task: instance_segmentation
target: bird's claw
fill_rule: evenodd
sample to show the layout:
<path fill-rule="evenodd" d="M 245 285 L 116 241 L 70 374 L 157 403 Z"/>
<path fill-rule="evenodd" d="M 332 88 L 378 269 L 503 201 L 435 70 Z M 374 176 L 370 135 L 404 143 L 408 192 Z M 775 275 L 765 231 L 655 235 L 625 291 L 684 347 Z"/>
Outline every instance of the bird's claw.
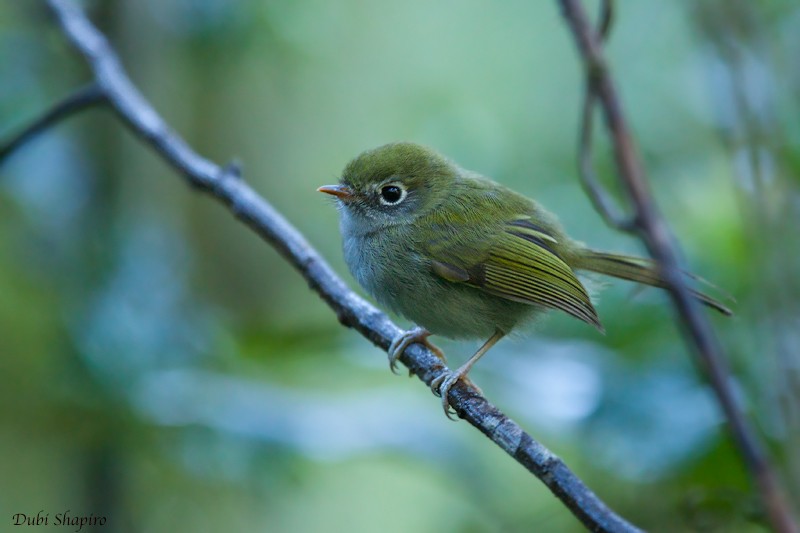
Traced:
<path fill-rule="evenodd" d="M 451 414 L 453 411 L 449 403 L 448 395 L 450 389 L 458 379 L 458 375 L 454 377 L 455 373 L 446 371 L 431 381 L 431 389 L 433 394 L 442 398 L 442 404 L 446 417 L 451 420 L 455 420 Z"/>
<path fill-rule="evenodd" d="M 426 339 L 432 334 L 422 327 L 416 327 L 400 334 L 391 343 L 387 352 L 388 354 L 390 368 L 393 373 L 398 374 L 397 369 L 397 361 L 400 356 L 409 345 L 413 343 L 420 343 L 430 350 L 439 359 L 446 364 L 446 359 L 444 353 L 436 346 Z"/>
<path fill-rule="evenodd" d="M 431 385 L 431 389 L 434 395 L 441 397 L 445 415 L 451 420 L 457 420 L 450 415 L 456 412 L 451 408 L 448 396 L 451 388 L 460 380 L 470 387 L 474 388 L 481 394 L 480 390 L 467 376 L 468 368 L 462 368 L 455 371 L 450 371 L 446 370 L 441 374 L 432 380 Z"/>

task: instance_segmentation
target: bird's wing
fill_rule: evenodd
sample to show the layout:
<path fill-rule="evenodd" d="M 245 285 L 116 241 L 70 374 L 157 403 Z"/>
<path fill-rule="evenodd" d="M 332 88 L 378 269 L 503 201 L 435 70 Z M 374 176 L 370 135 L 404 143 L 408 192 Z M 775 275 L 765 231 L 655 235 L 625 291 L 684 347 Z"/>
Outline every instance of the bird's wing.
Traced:
<path fill-rule="evenodd" d="M 463 228 L 459 231 L 441 232 L 439 238 L 427 243 L 428 253 L 432 260 L 431 268 L 436 275 L 451 282 L 468 284 L 486 292 L 509 300 L 559 309 L 602 330 L 599 319 L 586 290 L 572 270 L 558 254 L 558 242 L 552 234 L 532 221 L 530 216 L 522 215 L 488 227 L 482 223 L 479 228 Z"/>

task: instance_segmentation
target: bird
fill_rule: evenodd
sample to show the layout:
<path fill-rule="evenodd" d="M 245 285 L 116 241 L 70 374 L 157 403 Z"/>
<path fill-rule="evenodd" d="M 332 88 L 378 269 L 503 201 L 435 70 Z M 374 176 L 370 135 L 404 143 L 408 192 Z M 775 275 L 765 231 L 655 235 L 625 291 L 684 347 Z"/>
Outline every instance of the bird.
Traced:
<path fill-rule="evenodd" d="M 420 342 L 446 363 L 443 352 L 427 339 L 431 334 L 456 339 L 486 339 L 480 348 L 458 370 L 442 372 L 431 384 L 431 390 L 441 398 L 445 414 L 451 419 L 448 392 L 458 380 L 468 381 L 468 373 L 478 360 L 504 336 L 529 324 L 547 311 L 558 310 L 604 331 L 587 289 L 577 274 L 583 270 L 657 287 L 665 287 L 665 281 L 656 263 L 649 259 L 594 250 L 568 236 L 555 215 L 531 199 L 477 173 L 465 169 L 430 147 L 410 142 L 395 142 L 365 151 L 347 163 L 337 184 L 320 186 L 317 191 L 333 196 L 338 207 L 345 263 L 356 280 L 381 305 L 415 323 L 414 327 L 395 337 L 388 350 L 390 368 L 395 372 L 397 359 L 410 343 Z M 727 316 L 732 311 L 714 298 L 690 288 L 695 299 Z"/>

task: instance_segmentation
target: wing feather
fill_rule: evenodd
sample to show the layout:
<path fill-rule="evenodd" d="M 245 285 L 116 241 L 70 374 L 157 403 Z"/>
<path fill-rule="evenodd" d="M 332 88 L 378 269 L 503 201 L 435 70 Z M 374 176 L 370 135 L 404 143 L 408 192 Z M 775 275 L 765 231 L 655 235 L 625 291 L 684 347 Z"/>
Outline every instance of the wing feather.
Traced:
<path fill-rule="evenodd" d="M 577 318 L 600 328 L 601 324 L 587 292 L 572 270 L 551 248 L 519 236 L 512 231 L 505 231 L 499 235 L 496 244 L 490 248 L 488 257 L 484 263 L 485 283 L 482 288 L 488 292 L 513 300 L 559 309 Z"/>
<path fill-rule="evenodd" d="M 509 300 L 561 310 L 602 330 L 599 319 L 586 290 L 573 271 L 558 255 L 558 240 L 544 228 L 532 222 L 530 216 L 523 215 L 509 219 L 507 223 L 494 226 L 494 231 L 488 231 L 484 225 L 482 231 L 460 232 L 451 232 L 452 237 L 438 239 L 429 243 L 429 250 L 433 259 L 432 271 L 447 281 L 466 283 L 489 293 Z"/>

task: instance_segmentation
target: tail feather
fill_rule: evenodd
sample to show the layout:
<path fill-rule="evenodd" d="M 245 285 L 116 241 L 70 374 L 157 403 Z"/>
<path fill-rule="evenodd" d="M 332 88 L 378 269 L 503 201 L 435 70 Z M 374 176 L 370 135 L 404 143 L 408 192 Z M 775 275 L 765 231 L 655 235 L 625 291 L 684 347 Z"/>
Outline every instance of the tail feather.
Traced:
<path fill-rule="evenodd" d="M 586 250 L 579 255 L 572 265 L 575 268 L 599 273 L 656 287 L 665 288 L 666 284 L 658 270 L 654 261 L 642 258 L 608 253 L 591 250 Z M 733 314 L 731 310 L 719 301 L 701 292 L 690 288 L 690 293 L 699 301 L 725 315 L 729 316 Z M 703 279 L 688 273 L 684 272 L 685 276 L 714 287 Z"/>

